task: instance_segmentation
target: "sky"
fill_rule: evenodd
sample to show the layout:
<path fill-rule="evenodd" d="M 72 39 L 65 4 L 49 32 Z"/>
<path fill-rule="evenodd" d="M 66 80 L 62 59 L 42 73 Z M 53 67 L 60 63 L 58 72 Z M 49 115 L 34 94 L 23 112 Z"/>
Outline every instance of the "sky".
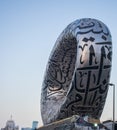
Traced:
<path fill-rule="evenodd" d="M 32 121 L 35 120 L 39 121 L 39 126 L 43 125 L 42 124 L 40 110 L 40 100 L 41 88 L 43 80 L 44 74 L 48 60 L 48 58 L 57 38 L 67 25 L 77 19 L 84 18 L 93 18 L 98 19 L 105 23 L 109 28 L 111 32 L 112 36 L 113 46 L 113 56 L 111 76 L 110 82 L 117 86 L 117 49 L 117 0 L 0 0 L 0 128 L 5 127 L 7 120 L 9 120 L 12 114 L 12 118 L 19 127 L 32 127 Z M 101 121 L 112 119 L 113 115 L 113 87 L 110 86 L 104 110 L 101 117 Z M 117 121 L 117 111 L 115 116 Z M 116 92 L 117 95 L 117 89 Z M 116 106 L 117 109 L 117 103 Z"/>

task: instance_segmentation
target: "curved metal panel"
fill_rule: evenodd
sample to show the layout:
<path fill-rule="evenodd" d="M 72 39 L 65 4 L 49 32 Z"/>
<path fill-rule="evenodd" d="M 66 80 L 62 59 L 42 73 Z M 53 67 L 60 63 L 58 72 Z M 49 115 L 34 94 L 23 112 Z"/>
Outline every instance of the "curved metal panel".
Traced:
<path fill-rule="evenodd" d="M 94 118 L 99 119 L 103 110 L 108 90 L 108 84 L 110 76 L 111 66 L 112 50 L 112 46 L 111 35 L 106 25 L 100 21 L 95 19 L 86 18 L 77 20 L 68 25 L 61 34 L 57 40 L 51 53 L 47 66 L 43 83 L 42 87 L 41 104 L 41 110 L 42 118 L 45 125 L 52 122 L 58 120 L 68 117 L 75 114 L 82 116 L 87 115 Z"/>

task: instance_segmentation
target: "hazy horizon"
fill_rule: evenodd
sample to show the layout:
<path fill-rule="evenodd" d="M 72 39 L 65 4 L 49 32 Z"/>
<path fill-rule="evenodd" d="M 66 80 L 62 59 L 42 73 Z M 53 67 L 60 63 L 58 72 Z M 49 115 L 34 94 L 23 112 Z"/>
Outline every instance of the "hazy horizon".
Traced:
<path fill-rule="evenodd" d="M 14 121 L 15 119 L 15 123 L 21 127 L 32 127 L 32 121 L 35 120 L 39 121 L 39 126 L 42 125 L 40 110 L 40 99 L 41 87 L 43 80 L 45 70 L 49 55 L 55 42 L 60 34 L 68 24 L 72 22 L 77 19 L 84 18 L 93 18 L 98 19 L 105 23 L 109 28 L 112 35 L 113 49 L 112 70 L 110 82 L 114 83 L 117 87 L 117 82 L 116 77 L 117 71 L 116 67 L 117 63 L 117 56 L 116 52 L 117 48 L 117 40 L 116 36 L 117 32 L 117 14 L 116 16 L 117 8 L 117 0 L 110 1 L 112 0 L 105 1 L 107 0 L 100 1 L 102 0 L 95 1 L 97 0 L 82 1 L 78 0 L 69 1 L 65 0 L 53 0 L 46 2 L 46 0 L 40 1 L 42 0 L 0 0 L 0 62 L 1 60 L 0 69 L 0 128 L 5 127 L 6 121 L 10 118 L 11 114 Z M 101 121 L 104 120 L 112 119 L 113 101 L 112 99 L 113 95 L 113 91 L 112 86 L 109 90 L 104 110 L 102 114 Z M 115 116 L 117 121 L 117 111 Z M 117 109 L 117 103 L 116 106 Z"/>

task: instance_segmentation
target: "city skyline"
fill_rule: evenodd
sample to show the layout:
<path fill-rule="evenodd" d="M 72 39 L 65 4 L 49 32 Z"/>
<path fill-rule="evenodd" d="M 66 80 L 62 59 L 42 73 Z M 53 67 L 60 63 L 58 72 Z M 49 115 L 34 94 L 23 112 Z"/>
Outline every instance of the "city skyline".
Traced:
<path fill-rule="evenodd" d="M 16 123 L 12 118 L 12 115 L 10 119 L 6 121 L 6 126 L 5 124 L 4 128 L 0 128 L 0 130 L 19 130 L 19 128 L 18 124 L 17 126 Z M 34 129 L 38 128 L 38 121 L 32 121 L 32 126 L 30 127 L 26 126 L 28 127 L 23 128 L 21 127 L 20 129 L 23 130 L 36 130 Z"/>
<path fill-rule="evenodd" d="M 39 126 L 42 125 L 40 109 L 40 103 L 41 87 L 48 59 L 54 44 L 60 34 L 68 24 L 72 22 L 77 19 L 84 18 L 93 18 L 98 19 L 105 23 L 109 28 L 112 36 L 113 48 L 113 53 L 112 66 L 111 77 L 110 82 L 117 86 L 117 82 L 116 77 L 117 71 L 116 67 L 117 61 L 117 57 L 116 53 L 117 47 L 116 41 L 117 42 L 116 36 L 117 32 L 116 25 L 117 18 L 116 14 L 117 10 L 116 6 L 117 4 L 116 0 L 110 1 L 112 0 L 95 1 L 97 0 L 84 1 L 76 0 L 72 1 L 62 0 L 53 1 L 46 2 L 45 0 L 41 1 L 35 0 L 34 1 L 28 0 L 22 0 L 18 1 L 12 0 L 1 0 L 0 3 L 0 39 L 0 58 L 1 62 L 0 67 L 0 103 L 0 126 L 1 128 L 5 126 L 6 120 L 8 120 L 11 114 L 13 116 L 13 120 L 15 120 L 17 125 L 21 127 L 30 127 L 33 120 L 37 120 L 39 122 Z M 110 86 L 107 98 L 103 113 L 102 114 L 101 121 L 112 119 L 113 109 L 113 88 Z M 117 120 L 117 111 L 114 118 Z M 116 106 L 117 109 L 117 103 Z"/>

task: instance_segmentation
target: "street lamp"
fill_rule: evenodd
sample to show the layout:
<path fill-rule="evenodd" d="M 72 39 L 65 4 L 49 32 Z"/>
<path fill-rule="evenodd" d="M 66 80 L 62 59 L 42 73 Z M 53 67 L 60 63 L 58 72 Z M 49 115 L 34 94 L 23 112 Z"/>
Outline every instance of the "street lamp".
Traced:
<path fill-rule="evenodd" d="M 110 86 L 113 86 L 113 130 L 114 130 L 115 117 L 115 84 L 109 83 Z"/>

